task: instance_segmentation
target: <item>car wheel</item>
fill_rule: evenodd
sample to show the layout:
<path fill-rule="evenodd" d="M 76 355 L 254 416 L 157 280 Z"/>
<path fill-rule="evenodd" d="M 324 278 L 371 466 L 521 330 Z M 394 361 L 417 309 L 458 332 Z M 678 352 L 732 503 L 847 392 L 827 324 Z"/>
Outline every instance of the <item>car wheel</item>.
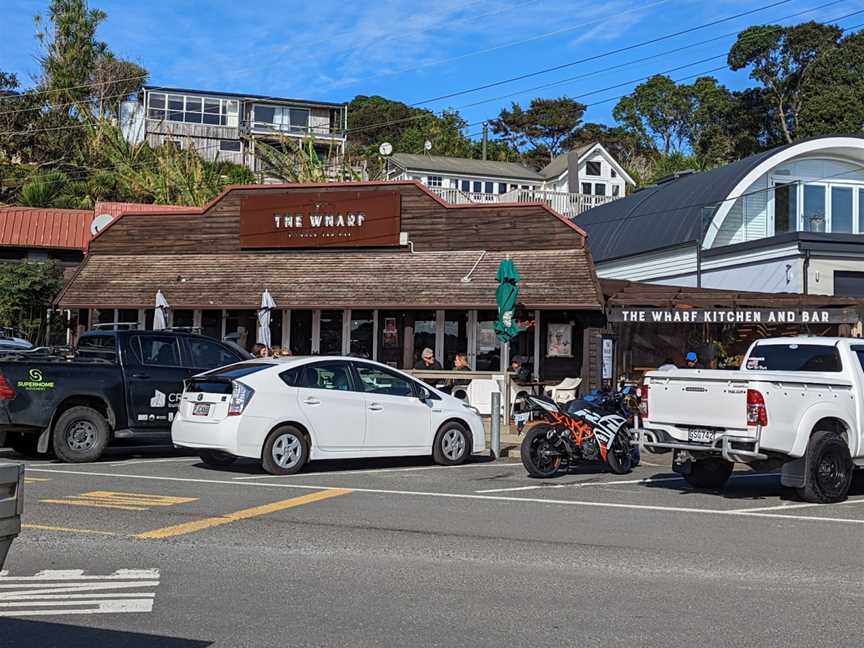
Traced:
<path fill-rule="evenodd" d="M 453 421 L 442 426 L 437 433 L 433 446 L 433 460 L 440 465 L 458 465 L 464 463 L 470 455 L 470 443 L 466 429 L 460 424 Z"/>
<path fill-rule="evenodd" d="M 690 472 L 682 475 L 688 483 L 695 488 L 700 489 L 717 490 L 722 489 L 730 477 L 735 464 L 720 458 L 709 458 L 692 462 Z"/>
<path fill-rule="evenodd" d="M 806 453 L 806 462 L 805 485 L 797 490 L 799 497 L 807 502 L 820 503 L 834 503 L 844 501 L 847 497 L 851 483 L 854 466 L 846 442 L 836 433 L 828 431 L 816 431 L 809 441 Z"/>
<path fill-rule="evenodd" d="M 277 429 L 270 434 L 265 442 L 262 453 L 262 466 L 268 473 L 276 475 L 287 475 L 296 473 L 304 466 L 308 459 L 309 453 L 309 443 L 305 435 L 297 428 L 293 426 L 285 426 Z"/>
<path fill-rule="evenodd" d="M 206 466 L 221 467 L 231 466 L 236 460 L 238 458 L 226 452 L 214 450 L 198 450 L 198 456 Z"/>
<path fill-rule="evenodd" d="M 62 413 L 55 424 L 53 432 L 53 447 L 56 455 L 62 462 L 77 463 L 94 461 L 100 457 L 110 438 L 110 432 L 108 422 L 101 413 L 89 407 L 83 406 L 78 406 L 69 409 Z"/>

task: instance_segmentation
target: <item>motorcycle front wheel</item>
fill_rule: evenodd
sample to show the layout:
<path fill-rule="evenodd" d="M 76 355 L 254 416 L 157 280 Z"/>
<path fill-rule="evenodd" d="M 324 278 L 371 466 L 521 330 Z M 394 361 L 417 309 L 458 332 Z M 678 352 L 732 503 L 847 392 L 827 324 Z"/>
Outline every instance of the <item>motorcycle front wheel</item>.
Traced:
<path fill-rule="evenodd" d="M 638 462 L 635 456 L 630 442 L 631 436 L 623 430 L 616 434 L 610 447 L 607 449 L 606 462 L 610 470 L 615 474 L 628 474 Z"/>
<path fill-rule="evenodd" d="M 525 436 L 521 445 L 521 459 L 523 464 L 530 476 L 538 478 L 548 478 L 554 476 L 561 467 L 561 456 L 547 437 L 548 432 L 553 429 L 549 426 L 540 424 L 526 428 Z"/>

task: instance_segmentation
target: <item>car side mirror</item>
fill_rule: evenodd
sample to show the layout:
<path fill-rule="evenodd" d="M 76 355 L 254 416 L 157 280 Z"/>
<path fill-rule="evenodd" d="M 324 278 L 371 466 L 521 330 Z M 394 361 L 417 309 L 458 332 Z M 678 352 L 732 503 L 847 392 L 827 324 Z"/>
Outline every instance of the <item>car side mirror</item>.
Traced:
<path fill-rule="evenodd" d="M 432 395 L 430 391 L 425 387 L 421 387 L 419 391 L 418 399 L 423 403 L 427 403 L 432 399 Z"/>

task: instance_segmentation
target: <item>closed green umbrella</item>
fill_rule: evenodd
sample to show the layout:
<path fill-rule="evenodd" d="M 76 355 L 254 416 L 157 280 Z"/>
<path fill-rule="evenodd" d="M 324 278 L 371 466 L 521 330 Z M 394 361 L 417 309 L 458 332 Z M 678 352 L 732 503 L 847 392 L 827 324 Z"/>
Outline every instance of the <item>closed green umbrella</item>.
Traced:
<path fill-rule="evenodd" d="M 496 275 L 496 279 L 499 283 L 496 293 L 496 302 L 498 309 L 498 318 L 495 324 L 496 335 L 502 343 L 507 343 L 515 337 L 521 330 L 515 322 L 514 315 L 519 292 L 518 283 L 521 278 L 512 260 L 507 258 L 500 263 Z"/>

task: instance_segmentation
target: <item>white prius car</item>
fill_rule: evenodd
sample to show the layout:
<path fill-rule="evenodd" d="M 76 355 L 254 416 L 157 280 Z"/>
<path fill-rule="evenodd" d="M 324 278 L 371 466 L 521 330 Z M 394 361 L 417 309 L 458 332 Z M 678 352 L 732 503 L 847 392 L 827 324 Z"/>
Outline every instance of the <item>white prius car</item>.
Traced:
<path fill-rule="evenodd" d="M 397 370 L 376 362 L 347 357 L 309 357 L 301 358 L 251 360 L 205 373 L 188 379 L 172 427 L 173 444 L 195 450 L 208 465 L 229 465 L 238 457 L 261 459 L 264 469 L 273 474 L 295 474 L 308 460 L 395 456 L 431 455 L 437 463 L 448 465 L 462 464 L 470 455 L 486 451 L 483 423 L 476 409 Z"/>

